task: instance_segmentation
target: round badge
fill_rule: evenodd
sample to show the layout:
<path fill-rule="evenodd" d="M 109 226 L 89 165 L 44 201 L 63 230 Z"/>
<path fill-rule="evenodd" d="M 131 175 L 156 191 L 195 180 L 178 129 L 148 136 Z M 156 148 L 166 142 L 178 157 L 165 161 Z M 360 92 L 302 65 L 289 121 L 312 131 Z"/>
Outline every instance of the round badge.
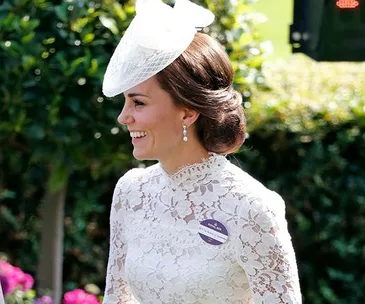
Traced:
<path fill-rule="evenodd" d="M 223 224 L 218 221 L 212 219 L 208 219 L 206 220 L 205 220 L 200 223 L 198 231 L 201 238 L 206 242 L 212 245 L 220 245 L 226 242 L 228 238 L 228 232 L 226 228 Z"/>

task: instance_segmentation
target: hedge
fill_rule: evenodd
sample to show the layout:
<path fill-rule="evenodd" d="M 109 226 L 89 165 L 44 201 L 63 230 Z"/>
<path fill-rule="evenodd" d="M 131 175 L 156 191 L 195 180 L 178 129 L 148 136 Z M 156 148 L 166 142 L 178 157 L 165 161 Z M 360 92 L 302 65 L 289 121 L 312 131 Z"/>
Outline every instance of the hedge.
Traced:
<path fill-rule="evenodd" d="M 300 56 L 294 56 L 288 61 L 279 61 L 265 64 L 264 73 L 271 90 L 253 94 L 252 103 L 246 103 L 246 113 L 248 121 L 249 137 L 238 155 L 243 167 L 270 188 L 279 192 L 286 201 L 289 226 L 297 256 L 302 291 L 306 303 L 316 304 L 329 303 L 334 304 L 341 303 L 352 304 L 365 303 L 365 109 L 364 64 L 346 63 L 317 63 Z"/>

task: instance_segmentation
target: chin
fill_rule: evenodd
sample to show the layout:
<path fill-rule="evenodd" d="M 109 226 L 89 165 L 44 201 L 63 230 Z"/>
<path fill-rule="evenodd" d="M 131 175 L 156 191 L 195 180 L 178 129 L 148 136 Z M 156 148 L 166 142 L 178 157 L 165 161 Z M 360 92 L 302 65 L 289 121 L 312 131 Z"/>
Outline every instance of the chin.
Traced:
<path fill-rule="evenodd" d="M 148 153 L 142 152 L 144 151 L 133 150 L 133 155 L 135 159 L 143 161 L 144 160 L 155 160 L 155 158 L 154 158 Z"/>

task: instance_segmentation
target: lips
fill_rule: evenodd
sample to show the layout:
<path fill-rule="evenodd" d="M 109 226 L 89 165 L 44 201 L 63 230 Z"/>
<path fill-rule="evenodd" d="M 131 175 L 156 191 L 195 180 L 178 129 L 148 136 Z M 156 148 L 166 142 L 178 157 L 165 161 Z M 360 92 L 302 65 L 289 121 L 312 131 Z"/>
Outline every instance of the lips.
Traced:
<path fill-rule="evenodd" d="M 134 139 L 137 138 L 141 138 L 146 136 L 147 134 L 147 132 L 142 132 L 144 131 L 140 132 L 136 132 L 132 131 L 134 132 L 130 132 L 130 136 Z"/>

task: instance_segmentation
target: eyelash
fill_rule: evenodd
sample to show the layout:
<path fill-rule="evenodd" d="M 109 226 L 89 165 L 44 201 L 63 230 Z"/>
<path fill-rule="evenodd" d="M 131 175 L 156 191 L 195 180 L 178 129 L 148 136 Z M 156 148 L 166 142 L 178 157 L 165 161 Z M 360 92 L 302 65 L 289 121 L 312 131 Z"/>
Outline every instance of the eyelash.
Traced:
<path fill-rule="evenodd" d="M 144 103 L 138 100 L 133 100 L 133 101 L 136 107 L 137 106 L 143 106 L 144 104 Z"/>

